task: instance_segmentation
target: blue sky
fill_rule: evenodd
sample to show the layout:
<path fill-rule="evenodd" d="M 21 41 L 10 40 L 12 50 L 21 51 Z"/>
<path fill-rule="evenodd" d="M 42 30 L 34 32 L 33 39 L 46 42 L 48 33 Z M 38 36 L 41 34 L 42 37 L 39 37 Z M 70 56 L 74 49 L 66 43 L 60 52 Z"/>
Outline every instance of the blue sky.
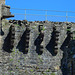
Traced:
<path fill-rule="evenodd" d="M 10 5 L 12 9 L 13 8 L 19 8 L 26 9 L 24 8 L 29 9 L 36 9 L 49 10 L 53 10 L 66 11 L 75 11 L 75 0 L 6 0 L 6 5 Z M 16 10 L 11 10 L 12 13 L 19 13 L 24 14 L 25 12 L 26 11 Z M 55 12 L 57 13 L 51 12 L 53 13 L 50 12 L 46 14 L 53 15 L 60 15 L 65 16 L 66 14 L 62 13 L 64 14 L 60 13 L 62 14 Z M 43 14 L 44 16 L 45 12 L 33 12 L 32 10 L 31 14 L 39 14 Z M 16 18 L 15 16 L 15 19 L 19 16 L 19 19 L 24 19 L 24 15 L 19 15 L 18 14 Z M 75 13 L 69 13 L 68 16 L 75 16 Z M 27 14 L 30 14 L 29 12 L 30 12 L 30 10 Z M 36 17 L 34 20 L 35 20 L 38 18 Z M 41 18 L 40 16 L 39 20 Z M 32 18 L 32 17 L 31 16 L 31 18 Z M 29 19 L 29 18 L 28 17 L 28 19 Z M 43 20 L 44 20 L 44 19 L 43 18 Z"/>

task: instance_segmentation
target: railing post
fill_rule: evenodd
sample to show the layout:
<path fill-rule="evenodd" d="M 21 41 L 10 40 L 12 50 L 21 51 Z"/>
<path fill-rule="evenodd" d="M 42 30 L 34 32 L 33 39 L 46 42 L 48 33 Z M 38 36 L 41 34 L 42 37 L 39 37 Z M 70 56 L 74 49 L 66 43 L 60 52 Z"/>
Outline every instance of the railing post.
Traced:
<path fill-rule="evenodd" d="M 47 9 L 45 13 L 46 14 L 45 17 L 46 22 L 47 20 Z"/>
<path fill-rule="evenodd" d="M 66 10 L 66 22 L 68 22 L 68 12 Z"/>
<path fill-rule="evenodd" d="M 25 10 L 25 21 L 26 19 L 26 8 Z"/>

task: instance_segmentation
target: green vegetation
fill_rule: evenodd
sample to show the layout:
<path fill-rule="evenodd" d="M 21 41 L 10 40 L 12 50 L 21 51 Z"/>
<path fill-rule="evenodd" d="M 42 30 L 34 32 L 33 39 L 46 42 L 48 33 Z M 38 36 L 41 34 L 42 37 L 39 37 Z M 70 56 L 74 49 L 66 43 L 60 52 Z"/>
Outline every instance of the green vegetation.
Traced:
<path fill-rule="evenodd" d="M 36 70 L 40 69 L 38 68 L 40 67 L 36 66 Z"/>
<path fill-rule="evenodd" d="M 15 55 L 15 49 L 13 49 L 13 52 L 11 54 L 14 58 Z"/>
<path fill-rule="evenodd" d="M 20 62 L 20 60 L 17 61 Z"/>
<path fill-rule="evenodd" d="M 29 70 L 32 72 L 35 70 L 31 69 Z"/>
<path fill-rule="evenodd" d="M 55 75 L 55 73 L 51 73 L 51 75 Z"/>
<path fill-rule="evenodd" d="M 14 55 L 15 53 L 10 54 L 14 57 Z"/>
<path fill-rule="evenodd" d="M 17 23 L 15 26 L 19 26 Z"/>
<path fill-rule="evenodd" d="M 47 75 L 45 72 L 44 75 Z"/>
<path fill-rule="evenodd" d="M 49 75 L 47 73 L 41 72 L 43 75 Z"/>
<path fill-rule="evenodd" d="M 40 62 L 43 62 L 41 58 L 40 57 Z"/>
<path fill-rule="evenodd" d="M 44 28 L 40 29 L 44 31 L 45 29 L 43 25 L 43 27 Z"/>
<path fill-rule="evenodd" d="M 11 70 L 9 70 L 9 72 L 14 72 Z"/>
<path fill-rule="evenodd" d="M 17 52 L 18 53 L 19 53 L 18 49 Z"/>
<path fill-rule="evenodd" d="M 46 72 L 50 72 L 50 69 L 47 69 Z"/>
<path fill-rule="evenodd" d="M 41 55 L 38 55 L 39 59 Z"/>
<path fill-rule="evenodd" d="M 15 49 L 13 49 L 13 52 L 15 52 Z"/>
<path fill-rule="evenodd" d="M 17 66 L 16 69 L 19 69 Z"/>
<path fill-rule="evenodd" d="M 36 24 L 35 26 L 37 26 Z"/>
<path fill-rule="evenodd" d="M 44 26 L 42 30 L 44 31 L 45 30 Z"/>
<path fill-rule="evenodd" d="M 71 31 L 71 29 L 67 29 L 67 31 Z"/>
<path fill-rule="evenodd" d="M 72 38 L 75 40 L 75 37 Z"/>
<path fill-rule="evenodd" d="M 35 27 L 32 27 L 32 29 L 35 29 Z"/>
<path fill-rule="evenodd" d="M 11 61 L 13 61 L 13 59 L 8 59 Z"/>
<path fill-rule="evenodd" d="M 44 61 L 42 59 L 39 54 L 38 57 L 41 63 L 42 62 Z"/>

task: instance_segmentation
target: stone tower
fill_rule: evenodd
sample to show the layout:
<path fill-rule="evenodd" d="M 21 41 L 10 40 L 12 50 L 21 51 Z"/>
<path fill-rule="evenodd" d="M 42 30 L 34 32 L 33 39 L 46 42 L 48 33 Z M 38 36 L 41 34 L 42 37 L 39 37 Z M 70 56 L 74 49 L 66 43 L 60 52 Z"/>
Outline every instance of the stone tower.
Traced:
<path fill-rule="evenodd" d="M 0 0 L 0 5 L 3 4 L 5 5 L 5 0 Z"/>
<path fill-rule="evenodd" d="M 2 19 L 13 17 L 15 16 L 13 15 L 11 15 L 10 8 L 10 6 L 5 5 L 5 0 L 0 0 L 0 33 L 1 35 L 2 24 L 1 26 L 2 21 L 1 23 Z"/>
<path fill-rule="evenodd" d="M 2 35 L 1 37 L 2 33 L 2 19 L 13 17 L 15 16 L 13 15 L 11 15 L 10 8 L 10 6 L 5 5 L 5 0 L 0 0 L 0 43 L 3 41 L 1 41 Z M 1 46 L 2 45 L 0 45 L 0 46 Z"/>

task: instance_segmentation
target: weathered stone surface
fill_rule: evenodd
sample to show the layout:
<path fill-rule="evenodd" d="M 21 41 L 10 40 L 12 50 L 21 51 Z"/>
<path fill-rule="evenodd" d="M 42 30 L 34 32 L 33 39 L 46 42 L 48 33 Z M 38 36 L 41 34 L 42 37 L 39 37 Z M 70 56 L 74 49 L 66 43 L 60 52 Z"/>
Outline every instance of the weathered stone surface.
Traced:
<path fill-rule="evenodd" d="M 40 24 L 40 22 L 36 23 L 37 22 L 33 23 L 34 22 L 30 23 L 30 36 L 26 38 L 30 39 L 29 40 L 29 46 L 28 53 L 25 54 L 24 52 L 25 50 L 25 44 L 24 40 L 25 42 L 25 37 L 26 25 L 22 24 L 21 26 L 15 23 L 14 25 L 15 27 L 15 37 L 14 42 L 15 40 L 14 47 L 15 48 L 13 48 L 11 53 L 8 52 L 7 47 L 4 51 L 4 49 L 0 50 L 0 54 L 1 58 L 0 57 L 1 61 L 0 63 L 2 66 L 0 67 L 2 71 L 3 72 L 8 73 L 8 75 L 13 73 L 14 74 L 29 74 L 34 75 L 32 74 L 38 75 L 38 74 L 40 75 L 45 73 L 51 75 L 53 73 L 55 73 L 57 75 L 63 75 L 64 72 L 66 74 L 67 75 L 66 72 L 66 68 L 65 71 L 63 72 L 64 65 L 66 65 L 65 67 L 67 66 L 66 64 L 67 58 L 66 60 L 67 53 L 66 55 L 67 49 L 68 42 L 66 43 L 67 45 L 65 45 L 65 43 L 64 42 L 67 36 L 67 25 L 64 23 L 60 23 L 63 25 L 57 24 L 59 23 L 54 23 L 55 24 L 58 26 L 59 26 L 59 30 L 60 34 L 59 36 L 58 51 L 57 55 L 53 55 L 53 45 L 52 40 L 53 42 L 51 35 L 52 37 L 53 27 L 53 23 L 50 23 L 52 22 L 44 23 L 43 24 L 43 30 L 44 34 L 43 45 L 42 43 L 43 47 L 43 53 L 40 55 L 38 55 L 37 51 L 36 53 L 36 48 L 37 48 L 35 44 L 34 44 L 36 39 L 37 39 L 39 35 L 39 31 L 38 28 Z M 2 42 L 1 42 L 3 46 L 0 48 L 3 48 L 5 42 L 9 42 L 4 39 L 6 39 L 10 36 L 7 36 L 9 32 L 9 29 L 12 24 L 13 20 L 12 22 L 6 25 L 3 25 L 3 29 L 4 35 L 0 37 L 2 37 Z M 73 27 L 75 25 L 72 25 L 72 29 Z"/>
<path fill-rule="evenodd" d="M 1 4 L 0 2 L 0 74 L 3 75 L 69 75 L 67 74 L 71 75 L 72 74 L 70 70 L 72 69 L 74 75 L 75 73 L 75 68 L 71 68 L 75 66 L 75 53 L 74 49 L 75 43 L 71 43 L 75 38 L 75 36 L 70 34 L 72 33 L 70 32 L 75 32 L 75 23 L 56 22 L 42 21 L 29 22 L 26 20 L 20 21 L 22 20 L 10 20 L 8 24 L 8 21 L 2 24 L 2 19 L 5 18 L 13 17 L 10 12 L 10 8 L 11 7 L 3 5 L 5 4 L 5 0 L 0 0 Z M 11 31 L 10 27 L 12 26 L 13 24 L 15 28 Z M 57 52 L 58 50 L 57 54 L 54 54 L 54 47 Z M 11 48 L 10 50 L 10 45 L 15 45 Z M 12 38 L 11 41 L 13 43 L 10 43 L 10 38 Z M 40 55 L 39 52 L 42 51 L 42 52 Z M 40 24 L 42 27 L 39 28 Z M 54 34 L 54 31 L 55 30 L 56 31 Z M 12 36 L 10 36 L 11 34 L 12 32 Z M 53 27 L 54 29 L 53 31 Z M 14 30 L 15 29 L 15 32 Z M 55 34 L 56 33 L 56 36 Z"/>
<path fill-rule="evenodd" d="M 0 5 L 3 4 L 5 4 L 5 0 L 0 0 Z"/>

